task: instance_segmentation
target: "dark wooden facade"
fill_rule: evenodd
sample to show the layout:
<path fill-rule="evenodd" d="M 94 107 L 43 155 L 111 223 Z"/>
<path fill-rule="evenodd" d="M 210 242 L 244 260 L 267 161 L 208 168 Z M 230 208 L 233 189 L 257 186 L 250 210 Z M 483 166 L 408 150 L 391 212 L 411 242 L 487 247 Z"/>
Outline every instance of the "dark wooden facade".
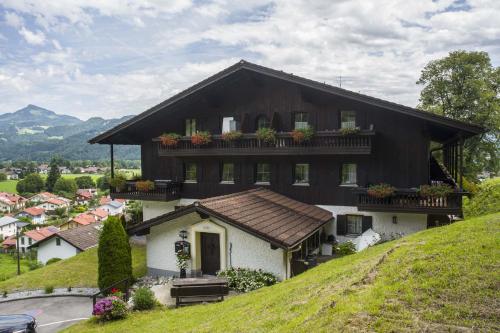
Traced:
<path fill-rule="evenodd" d="M 457 141 L 461 134 L 460 129 L 420 117 L 419 111 L 413 116 L 358 99 L 329 93 L 306 85 L 278 78 L 279 74 L 267 75 L 244 68 L 206 85 L 199 91 L 168 105 L 168 110 L 156 112 L 130 125 L 128 129 L 115 131 L 115 143 L 141 144 L 142 174 L 144 179 L 182 181 L 184 177 L 184 162 L 195 162 L 197 166 L 197 183 L 184 183 L 179 195 L 184 198 L 203 198 L 240 191 L 255 187 L 255 167 L 257 163 L 269 163 L 271 167 L 270 189 L 306 203 L 328 205 L 358 205 L 359 197 L 352 187 L 342 186 L 340 182 L 342 163 L 357 163 L 357 186 L 362 187 L 383 182 L 402 189 L 414 188 L 432 182 L 430 142 Z M 338 137 L 341 114 L 343 110 L 356 112 L 356 124 L 362 131 L 359 148 L 343 145 L 329 147 L 317 137 L 312 144 L 283 149 L 254 146 L 258 117 L 265 116 L 281 138 L 286 138 L 293 129 L 294 113 L 307 112 L 309 125 L 322 135 Z M 209 147 L 196 148 L 191 146 L 188 138 L 183 138 L 180 149 L 167 149 L 162 147 L 156 138 L 163 133 L 173 132 L 184 135 L 186 118 L 196 118 L 197 130 L 208 131 L 214 135 L 214 140 Z M 223 117 L 233 117 L 237 121 L 246 141 L 237 147 L 224 146 L 220 139 Z M 293 184 L 294 163 L 309 163 L 309 186 L 298 186 Z M 225 162 L 235 163 L 235 184 L 221 184 L 221 165 Z M 93 142 L 114 143 L 111 137 Z M 457 165 L 457 155 L 453 155 L 453 165 Z M 458 176 L 457 169 L 453 169 L 454 176 Z"/>

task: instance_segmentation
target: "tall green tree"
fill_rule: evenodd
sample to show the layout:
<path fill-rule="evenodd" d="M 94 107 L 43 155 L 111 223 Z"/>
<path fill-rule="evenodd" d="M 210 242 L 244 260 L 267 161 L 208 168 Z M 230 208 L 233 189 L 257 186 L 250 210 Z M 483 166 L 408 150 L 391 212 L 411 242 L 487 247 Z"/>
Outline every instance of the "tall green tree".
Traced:
<path fill-rule="evenodd" d="M 68 198 L 72 198 L 75 196 L 77 189 L 77 184 L 74 179 L 71 179 L 60 177 L 56 182 L 53 188 L 54 193 L 61 195 Z"/>
<path fill-rule="evenodd" d="M 39 174 L 34 173 L 27 175 L 24 179 L 20 180 L 16 185 L 16 190 L 22 195 L 29 196 L 30 194 L 34 194 L 42 191 L 43 190 L 45 185 L 43 180 Z"/>
<path fill-rule="evenodd" d="M 61 176 L 58 163 L 58 159 L 57 158 L 53 158 L 50 163 L 50 167 L 48 176 L 46 181 L 46 185 L 47 191 L 52 192 L 57 181 L 60 177 Z"/>
<path fill-rule="evenodd" d="M 98 287 L 102 290 L 122 280 L 132 277 L 132 268 L 131 249 L 127 235 L 119 218 L 111 215 L 104 223 L 99 239 L 98 250 Z"/>
<path fill-rule="evenodd" d="M 91 176 L 81 176 L 75 178 L 76 183 L 79 189 L 85 189 L 94 188 L 96 185 Z"/>
<path fill-rule="evenodd" d="M 487 171 L 498 173 L 500 166 L 499 156 L 500 140 L 500 67 L 493 67 L 487 52 L 463 51 L 450 52 L 447 57 L 429 62 L 422 71 L 420 78 L 416 83 L 424 86 L 421 92 L 419 107 L 430 112 L 459 120 L 481 125 L 488 129 L 488 133 L 466 140 L 464 148 L 464 174 L 471 179 L 476 179 L 478 172 Z"/>

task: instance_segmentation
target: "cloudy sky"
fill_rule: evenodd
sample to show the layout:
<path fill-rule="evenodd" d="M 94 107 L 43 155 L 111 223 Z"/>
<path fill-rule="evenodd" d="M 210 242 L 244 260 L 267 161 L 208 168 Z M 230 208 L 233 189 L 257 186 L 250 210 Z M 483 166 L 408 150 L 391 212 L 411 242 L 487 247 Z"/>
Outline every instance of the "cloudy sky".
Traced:
<path fill-rule="evenodd" d="M 62 113 L 74 115 L 84 119 L 94 116 L 113 117 L 138 113 L 241 59 L 335 85 L 342 79 L 341 87 L 412 106 L 417 106 L 420 87 L 415 84 L 424 65 L 430 60 L 445 56 L 450 51 L 459 49 L 488 51 L 495 66 L 500 66 L 500 1 L 496 0 L 433 0 L 367 0 L 353 1 L 285 0 L 281 1 L 235 0 L 192 1 L 188 0 L 74 0 L 57 1 L 27 0 L 1 0 L 0 5 L 0 113 L 11 112 L 31 103 Z"/>

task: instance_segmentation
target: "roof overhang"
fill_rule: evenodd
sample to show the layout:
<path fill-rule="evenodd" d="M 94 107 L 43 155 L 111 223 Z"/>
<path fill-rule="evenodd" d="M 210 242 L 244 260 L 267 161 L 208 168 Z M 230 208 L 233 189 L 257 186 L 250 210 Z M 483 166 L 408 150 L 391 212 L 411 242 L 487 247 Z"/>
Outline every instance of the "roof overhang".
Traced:
<path fill-rule="evenodd" d="M 96 143 L 103 144 L 139 144 L 133 142 L 124 134 L 120 140 L 120 132 L 131 126 L 140 122 L 158 112 L 166 110 L 173 105 L 186 98 L 232 75 L 237 72 L 245 70 L 281 80 L 326 93 L 375 106 L 421 119 L 443 126 L 463 132 L 463 136 L 468 137 L 486 132 L 485 128 L 480 126 L 456 120 L 421 110 L 344 89 L 290 74 L 241 60 L 241 61 L 202 81 L 179 93 L 159 104 L 128 120 L 109 130 L 87 141 L 92 144 Z"/>

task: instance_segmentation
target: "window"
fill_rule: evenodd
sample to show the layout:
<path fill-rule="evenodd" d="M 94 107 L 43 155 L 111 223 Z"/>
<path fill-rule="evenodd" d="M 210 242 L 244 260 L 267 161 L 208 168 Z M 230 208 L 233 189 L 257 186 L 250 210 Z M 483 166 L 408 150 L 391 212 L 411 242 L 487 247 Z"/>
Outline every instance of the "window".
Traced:
<path fill-rule="evenodd" d="M 362 216 L 360 215 L 347 215 L 347 234 L 361 234 L 362 232 Z"/>
<path fill-rule="evenodd" d="M 185 122 L 185 136 L 191 136 L 196 133 L 196 119 L 186 119 Z"/>
<path fill-rule="evenodd" d="M 343 164 L 342 166 L 341 185 L 356 185 L 357 183 L 357 168 L 356 164 L 350 163 L 346 164 Z"/>
<path fill-rule="evenodd" d="M 189 182 L 193 183 L 197 182 L 197 167 L 196 163 L 188 162 L 190 163 L 185 163 L 184 168 L 184 178 L 185 182 Z"/>
<path fill-rule="evenodd" d="M 234 119 L 234 117 L 224 117 L 222 123 L 222 133 L 225 133 L 238 130 L 237 129 L 237 123 Z"/>
<path fill-rule="evenodd" d="M 222 167 L 222 171 L 221 182 L 226 183 L 234 183 L 234 164 L 232 163 L 223 163 Z"/>
<path fill-rule="evenodd" d="M 270 165 L 267 163 L 258 163 L 256 166 L 256 184 L 269 184 L 270 180 Z"/>
<path fill-rule="evenodd" d="M 56 246 L 60 246 L 61 244 L 61 239 L 57 237 L 56 240 Z"/>
<path fill-rule="evenodd" d="M 24 245 L 25 243 L 25 238 L 23 237 L 21 237 L 21 244 Z"/>
<path fill-rule="evenodd" d="M 257 129 L 266 128 L 270 128 L 270 123 L 267 117 L 263 115 L 262 115 L 257 118 Z"/>
<path fill-rule="evenodd" d="M 294 129 L 304 129 L 308 127 L 308 113 L 302 112 L 298 112 L 294 114 Z"/>
<path fill-rule="evenodd" d="M 308 185 L 309 183 L 309 164 L 296 164 L 295 167 L 295 184 L 301 185 L 299 184 Z"/>
<path fill-rule="evenodd" d="M 30 237 L 28 240 L 28 244 L 31 245 L 32 245 L 32 240 Z"/>
<path fill-rule="evenodd" d="M 354 111 L 341 111 L 341 128 L 355 128 L 356 126 L 356 115 Z"/>

